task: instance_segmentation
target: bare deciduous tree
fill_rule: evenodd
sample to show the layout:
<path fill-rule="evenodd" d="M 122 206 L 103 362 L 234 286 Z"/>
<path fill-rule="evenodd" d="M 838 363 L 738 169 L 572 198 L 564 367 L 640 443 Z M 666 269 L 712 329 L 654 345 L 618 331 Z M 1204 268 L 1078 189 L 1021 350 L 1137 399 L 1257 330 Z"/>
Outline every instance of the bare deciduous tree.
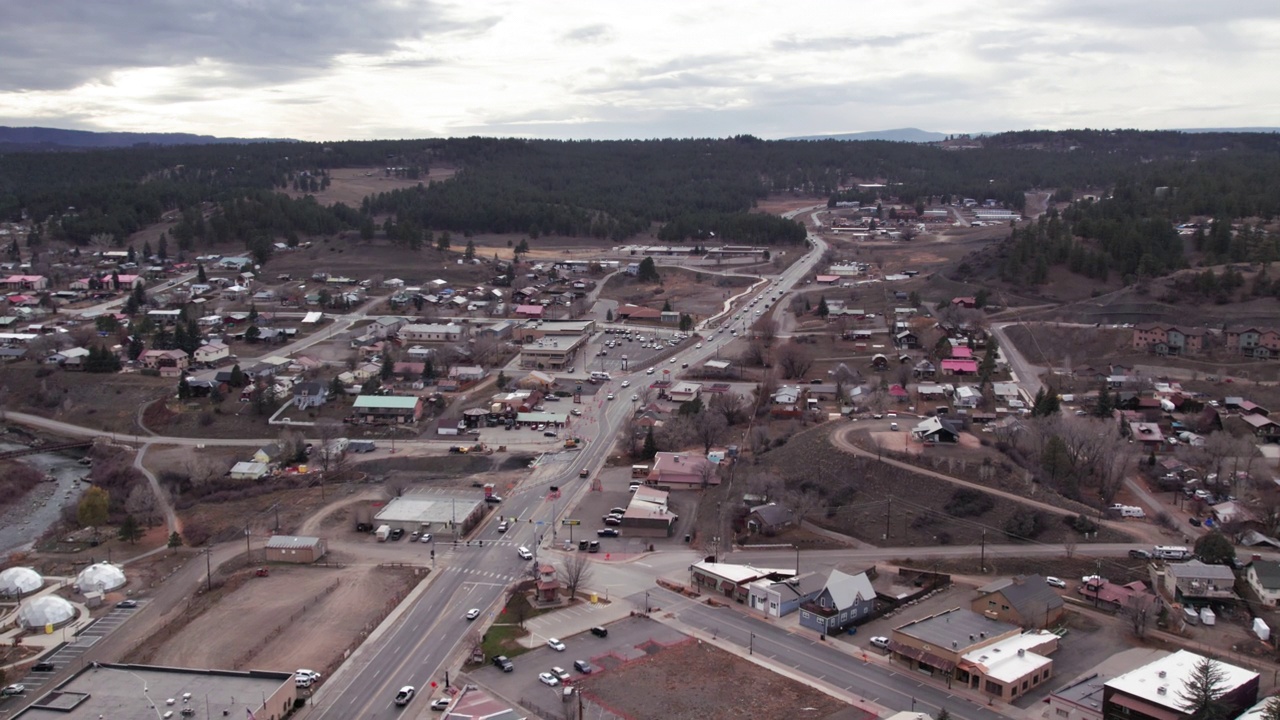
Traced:
<path fill-rule="evenodd" d="M 771 345 L 776 340 L 778 329 L 777 322 L 770 316 L 766 316 L 756 323 L 755 335 L 767 346 Z"/>
<path fill-rule="evenodd" d="M 746 421 L 749 417 L 746 398 L 738 393 L 725 392 L 715 394 L 708 403 L 708 409 L 723 416 L 727 425 L 732 425 Z"/>
<path fill-rule="evenodd" d="M 388 497 L 393 498 L 402 497 L 408 488 L 409 484 L 408 480 L 397 475 L 393 475 L 388 478 L 384 484 L 384 491 Z"/>
<path fill-rule="evenodd" d="M 576 553 L 569 556 L 558 570 L 559 579 L 568 592 L 570 598 L 574 598 L 579 588 L 590 580 L 592 567 L 587 555 L 582 553 Z"/>
<path fill-rule="evenodd" d="M 695 436 L 703 445 L 705 452 L 709 452 L 711 448 L 721 440 L 727 428 L 727 424 L 724 416 L 718 413 L 710 412 L 704 410 L 695 416 L 693 425 Z"/>
<path fill-rule="evenodd" d="M 777 361 L 783 377 L 787 379 L 797 379 L 804 378 L 814 364 L 814 357 L 812 351 L 807 347 L 792 342 L 782 346 L 777 353 Z"/>
<path fill-rule="evenodd" d="M 158 502 L 148 482 L 142 481 L 134 484 L 130 491 L 125 503 L 125 511 L 132 515 L 148 527 L 154 527 L 159 523 Z"/>

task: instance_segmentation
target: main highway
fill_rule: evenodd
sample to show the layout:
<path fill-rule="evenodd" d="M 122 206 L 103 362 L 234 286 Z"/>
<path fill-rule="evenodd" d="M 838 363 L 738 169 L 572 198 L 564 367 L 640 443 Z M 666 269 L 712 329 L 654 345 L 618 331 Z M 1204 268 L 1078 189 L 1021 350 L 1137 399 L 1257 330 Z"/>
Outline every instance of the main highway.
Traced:
<path fill-rule="evenodd" d="M 484 544 L 443 545 L 437 536 L 435 568 L 426 584 L 418 588 L 393 616 L 386 621 L 316 693 L 307 719 L 398 718 L 403 711 L 391 701 L 402 685 L 414 685 L 420 693 L 410 707 L 426 703 L 433 682 L 442 683 L 445 669 L 454 666 L 469 651 L 467 636 L 473 626 L 462 617 L 469 608 L 480 608 L 484 614 L 476 623 L 483 623 L 502 607 L 509 584 L 531 572 L 531 563 L 518 558 L 515 547 L 552 544 L 545 536 L 586 481 L 579 478 L 580 471 L 597 472 L 613 448 L 620 428 L 634 409 L 629 392 L 618 384 L 624 379 L 639 384 L 645 379 L 643 370 L 614 378 L 603 391 L 584 399 L 583 416 L 576 419 L 573 434 L 587 440 L 585 448 L 573 454 L 570 461 L 535 469 L 531 477 L 509 493 L 474 534 Z M 788 290 L 820 261 L 825 245 L 818 238 L 810 236 L 811 249 L 780 276 L 775 289 Z M 727 333 L 709 334 L 700 348 L 687 348 L 676 357 L 693 364 L 714 355 L 718 348 L 732 339 Z M 495 516 L 519 518 L 505 535 L 494 533 Z M 557 484 L 563 496 L 559 501 L 548 500 L 548 487 Z M 703 326 L 731 317 L 732 308 Z M 616 401 L 603 400 L 607 392 L 615 392 Z"/>

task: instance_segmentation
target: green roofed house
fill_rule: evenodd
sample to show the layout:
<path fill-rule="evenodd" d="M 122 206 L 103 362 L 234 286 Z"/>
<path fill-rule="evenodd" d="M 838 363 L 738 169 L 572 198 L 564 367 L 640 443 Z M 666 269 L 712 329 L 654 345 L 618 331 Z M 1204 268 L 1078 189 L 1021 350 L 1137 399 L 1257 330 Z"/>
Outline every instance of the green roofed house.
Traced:
<path fill-rule="evenodd" d="M 361 395 L 354 401 L 353 414 L 357 421 L 372 423 L 413 423 L 419 420 L 423 411 L 423 399 L 417 396 L 393 396 Z"/>

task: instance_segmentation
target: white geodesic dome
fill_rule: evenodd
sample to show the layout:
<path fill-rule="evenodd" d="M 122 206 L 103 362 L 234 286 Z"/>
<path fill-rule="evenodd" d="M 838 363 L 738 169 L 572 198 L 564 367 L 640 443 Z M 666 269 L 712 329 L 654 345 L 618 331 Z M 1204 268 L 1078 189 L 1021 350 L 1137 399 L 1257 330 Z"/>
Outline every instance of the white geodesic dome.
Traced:
<path fill-rule="evenodd" d="M 123 586 L 126 581 L 125 574 L 118 566 L 104 562 L 92 564 L 88 566 L 78 574 L 76 581 L 77 588 L 80 593 L 97 592 L 109 592 Z"/>
<path fill-rule="evenodd" d="M 17 623 L 26 629 L 37 629 L 50 625 L 59 626 L 73 619 L 76 615 L 76 610 L 70 602 L 56 595 L 44 595 L 22 604 L 17 614 Z"/>
<path fill-rule="evenodd" d="M 37 591 L 43 586 L 43 578 L 39 573 L 29 567 L 13 567 L 0 572 L 0 595 L 7 596 L 21 596 Z"/>

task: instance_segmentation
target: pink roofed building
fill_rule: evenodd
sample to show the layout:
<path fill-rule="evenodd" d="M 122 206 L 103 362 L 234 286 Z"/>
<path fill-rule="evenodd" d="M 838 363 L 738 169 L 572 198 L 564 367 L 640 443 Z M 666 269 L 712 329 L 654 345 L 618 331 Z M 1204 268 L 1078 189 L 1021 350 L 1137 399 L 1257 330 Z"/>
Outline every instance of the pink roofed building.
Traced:
<path fill-rule="evenodd" d="M 941 361 L 941 370 L 945 373 L 956 375 L 963 375 L 976 374 L 978 371 L 978 364 L 976 360 L 972 359 L 956 359 L 946 359 Z"/>
<path fill-rule="evenodd" d="M 49 285 L 49 281 L 46 277 L 39 275 L 12 275 L 0 280 L 0 285 L 7 289 L 12 290 L 37 291 L 48 289 Z"/>
<path fill-rule="evenodd" d="M 951 358 L 956 359 L 969 359 L 973 358 L 973 350 L 967 346 L 952 346 L 950 354 Z"/>
<path fill-rule="evenodd" d="M 539 319 L 543 317 L 546 309 L 544 306 L 538 305 L 523 304 L 515 307 L 514 314 L 519 317 L 535 319 Z"/>

